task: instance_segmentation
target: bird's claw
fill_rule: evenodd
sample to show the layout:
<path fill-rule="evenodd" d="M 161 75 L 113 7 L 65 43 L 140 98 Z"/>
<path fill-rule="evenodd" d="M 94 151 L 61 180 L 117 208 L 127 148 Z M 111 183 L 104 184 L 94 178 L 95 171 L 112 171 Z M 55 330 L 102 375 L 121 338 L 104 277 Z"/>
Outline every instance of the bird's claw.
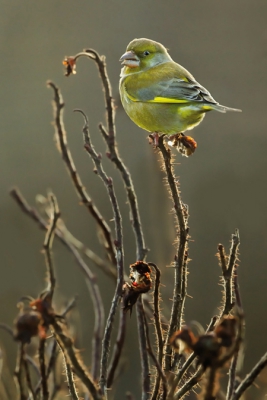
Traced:
<path fill-rule="evenodd" d="M 159 134 L 157 132 L 153 132 L 155 133 L 151 133 L 148 137 L 149 139 L 149 143 L 154 145 L 156 147 L 160 146 L 159 145 Z"/>

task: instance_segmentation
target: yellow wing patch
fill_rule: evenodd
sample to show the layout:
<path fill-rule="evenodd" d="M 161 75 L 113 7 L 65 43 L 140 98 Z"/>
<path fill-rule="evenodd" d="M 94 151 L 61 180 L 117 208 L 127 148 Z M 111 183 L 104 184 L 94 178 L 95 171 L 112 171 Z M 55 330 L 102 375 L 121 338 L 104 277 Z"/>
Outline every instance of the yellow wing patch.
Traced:
<path fill-rule="evenodd" d="M 182 99 L 176 99 L 161 97 L 155 97 L 154 99 L 146 101 L 148 102 L 155 103 L 188 103 L 189 101 L 190 100 Z"/>

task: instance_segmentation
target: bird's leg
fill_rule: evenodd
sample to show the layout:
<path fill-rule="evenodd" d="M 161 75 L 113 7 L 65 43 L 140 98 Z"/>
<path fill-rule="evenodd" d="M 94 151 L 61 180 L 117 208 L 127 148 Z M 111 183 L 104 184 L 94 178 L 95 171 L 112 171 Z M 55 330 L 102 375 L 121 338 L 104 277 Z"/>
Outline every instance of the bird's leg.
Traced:
<path fill-rule="evenodd" d="M 173 147 L 176 147 L 179 152 L 183 155 L 187 157 L 193 154 L 195 150 L 197 147 L 197 143 L 192 137 L 188 136 L 185 136 L 182 132 L 169 136 L 168 139 L 168 144 Z"/>

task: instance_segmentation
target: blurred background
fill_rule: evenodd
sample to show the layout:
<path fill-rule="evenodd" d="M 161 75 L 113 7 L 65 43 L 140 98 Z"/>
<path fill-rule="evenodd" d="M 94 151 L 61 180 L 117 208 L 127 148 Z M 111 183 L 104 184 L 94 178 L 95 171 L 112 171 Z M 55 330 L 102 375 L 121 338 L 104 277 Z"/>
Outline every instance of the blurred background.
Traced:
<path fill-rule="evenodd" d="M 197 320 L 205 327 L 218 309 L 221 300 L 220 271 L 216 258 L 217 244 L 222 242 L 229 250 L 231 234 L 239 227 L 241 239 L 239 277 L 246 321 L 245 357 L 241 377 L 248 372 L 266 350 L 267 323 L 265 316 L 266 311 L 267 181 L 266 132 L 267 0 L 226 0 L 219 2 L 193 0 L 189 1 L 170 0 L 124 1 L 118 0 L 58 1 L 0 0 L 0 78 L 1 82 L 0 157 L 1 270 L 0 289 L 0 321 L 11 325 L 18 311 L 16 305 L 22 295 L 36 296 L 44 288 L 45 272 L 44 258 L 41 251 L 44 235 L 34 223 L 21 213 L 8 194 L 11 187 L 16 184 L 31 204 L 35 204 L 36 194 L 46 194 L 50 188 L 57 196 L 64 221 L 71 232 L 102 257 L 103 252 L 96 236 L 94 222 L 88 212 L 80 205 L 53 139 L 51 91 L 46 88 L 46 82 L 49 78 L 60 87 L 65 101 L 65 122 L 69 143 L 75 162 L 90 195 L 108 221 L 112 219 L 111 207 L 102 184 L 93 171 L 92 163 L 83 149 L 81 130 L 83 121 L 79 115 L 72 112 L 73 108 L 81 108 L 88 114 L 92 139 L 98 152 L 105 153 L 105 147 L 96 125 L 105 118 L 102 88 L 95 64 L 85 59 L 78 60 L 77 75 L 65 78 L 62 63 L 63 58 L 90 47 L 105 55 L 116 105 L 117 138 L 121 155 L 131 172 L 138 197 L 146 244 L 149 248 L 148 260 L 155 262 L 162 270 L 164 309 L 168 316 L 171 305 L 173 270 L 166 268 L 173 262 L 175 230 L 170 212 L 171 203 L 165 186 L 157 155 L 148 143 L 147 134 L 132 123 L 120 105 L 118 83 L 121 66 L 118 61 L 132 38 L 145 37 L 161 42 L 168 48 L 173 59 L 188 69 L 203 86 L 223 105 L 242 109 L 244 113 L 209 113 L 201 125 L 191 132 L 199 144 L 196 153 L 187 159 L 177 154 L 175 171 L 179 177 L 183 201 L 189 205 L 191 234 L 188 291 L 184 318 L 186 323 Z M 79 294 L 76 323 L 73 328 L 86 363 L 90 363 L 90 350 L 93 321 L 92 306 L 84 278 L 69 253 L 56 240 L 54 248 L 54 257 L 57 274 L 57 302 L 59 309 L 75 294 Z M 123 398 L 127 389 L 140 399 L 139 351 L 136 335 L 135 310 L 129 322 L 125 352 L 125 369 L 116 392 L 116 398 Z M 124 221 L 125 265 L 135 262 L 135 243 L 129 220 L 129 211 L 121 180 L 113 166 L 105 159 L 105 165 L 114 180 Z M 89 262 L 93 271 L 97 273 L 107 315 L 114 290 L 113 284 Z M 11 371 L 14 367 L 16 347 L 6 333 L 0 331 L 0 344 Z M 263 398 L 263 389 L 267 374 L 263 372 L 258 381 L 259 387 L 250 391 L 246 399 Z"/>

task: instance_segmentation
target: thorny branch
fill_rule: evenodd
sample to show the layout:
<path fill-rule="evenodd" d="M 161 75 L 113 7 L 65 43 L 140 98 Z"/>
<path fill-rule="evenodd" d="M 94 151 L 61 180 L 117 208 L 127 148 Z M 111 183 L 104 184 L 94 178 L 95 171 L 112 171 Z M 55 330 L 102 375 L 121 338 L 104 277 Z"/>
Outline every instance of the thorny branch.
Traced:
<path fill-rule="evenodd" d="M 266 365 L 267 367 L 267 353 L 265 353 L 259 361 L 253 368 L 251 371 L 239 385 L 234 392 L 232 398 L 232 400 L 236 400 L 240 399 L 242 395 L 253 383 L 262 370 Z"/>
<path fill-rule="evenodd" d="M 110 228 L 88 194 L 85 188 L 77 171 L 70 151 L 68 146 L 67 139 L 67 135 L 64 127 L 63 118 L 63 113 L 64 103 L 62 97 L 58 88 L 54 83 L 49 81 L 47 84 L 53 89 L 54 93 L 54 109 L 55 127 L 55 131 L 62 157 L 66 165 L 72 179 L 75 188 L 82 202 L 90 212 L 91 214 L 102 231 L 105 238 L 106 242 L 107 251 L 113 263 L 116 264 L 116 260 L 115 255 Z"/>
<path fill-rule="evenodd" d="M 177 253 L 175 256 L 174 266 L 175 272 L 175 277 L 172 306 L 170 322 L 165 341 L 165 364 L 164 366 L 166 371 L 170 371 L 172 363 L 172 349 L 169 343 L 171 337 L 175 331 L 181 328 L 186 292 L 187 267 L 188 251 L 189 230 L 188 225 L 188 212 L 187 207 L 183 204 L 181 199 L 177 180 L 175 177 L 172 162 L 171 150 L 167 148 L 164 143 L 164 135 L 159 136 L 159 142 L 158 147 L 163 159 L 163 163 L 173 204 L 176 221 L 178 225 L 178 240 Z"/>
<path fill-rule="evenodd" d="M 61 350 L 66 371 L 66 375 L 67 379 L 69 392 L 72 400 L 79 400 L 79 398 L 76 387 L 74 382 L 74 378 L 71 366 L 67 358 L 64 347 L 62 347 L 60 346 L 60 342 L 58 342 L 58 344 Z"/>
<path fill-rule="evenodd" d="M 64 347 L 67 357 L 69 361 L 72 366 L 75 373 L 89 391 L 93 399 L 94 400 L 104 400 L 91 376 L 82 363 L 78 356 L 73 343 L 72 339 L 65 333 L 60 325 L 54 320 L 52 324 L 55 336 L 61 348 Z"/>
<path fill-rule="evenodd" d="M 141 358 L 142 378 L 142 395 L 141 400 L 148 400 L 150 396 L 150 386 L 151 384 L 150 380 L 149 361 L 147 355 L 147 339 L 145 329 L 145 320 L 144 322 L 145 316 L 142 301 L 140 296 L 136 304 L 136 309 L 138 324 L 137 328 L 138 328 L 139 347 L 140 351 Z"/>
<path fill-rule="evenodd" d="M 55 287 L 56 282 L 53 264 L 51 256 L 51 250 L 52 246 L 57 222 L 60 216 L 60 214 L 56 198 L 52 193 L 49 195 L 49 199 L 51 203 L 52 213 L 50 224 L 48 228 L 46 233 L 43 248 L 44 246 L 46 264 L 47 266 L 48 275 L 48 279 L 49 285 L 48 290 L 52 299 Z"/>
<path fill-rule="evenodd" d="M 108 362 L 110 345 L 111 334 L 113 328 L 115 315 L 119 300 L 122 294 L 122 288 L 124 280 L 124 264 L 123 243 L 122 224 L 122 220 L 112 180 L 111 178 L 107 176 L 102 166 L 101 155 L 97 154 L 91 142 L 89 131 L 88 120 L 85 114 L 79 110 L 75 110 L 82 113 L 85 120 L 85 124 L 83 128 L 84 140 L 84 145 L 85 149 L 92 159 L 94 163 L 97 173 L 104 183 L 106 187 L 112 206 L 114 216 L 116 237 L 115 242 L 115 248 L 117 264 L 117 284 L 110 311 L 107 321 L 102 346 L 102 350 L 100 376 L 100 385 L 104 394 L 106 389 L 107 381 Z"/>
<path fill-rule="evenodd" d="M 224 315 L 228 315 L 232 309 L 234 305 L 233 300 L 233 276 L 236 264 L 237 259 L 238 249 L 240 242 L 239 231 L 236 229 L 235 233 L 232 236 L 232 242 L 229 257 L 226 257 L 224 248 L 222 244 L 218 244 L 219 258 L 223 275 L 224 288 L 223 295 L 223 308 L 221 313 L 220 318 Z"/>
<path fill-rule="evenodd" d="M 88 57 L 94 60 L 97 65 L 103 86 L 107 113 L 107 128 L 104 127 L 103 124 L 99 124 L 99 128 L 107 144 L 109 151 L 108 155 L 111 160 L 116 166 L 120 172 L 125 186 L 129 203 L 133 229 L 136 240 L 136 260 L 144 260 L 147 252 L 144 241 L 144 237 L 139 213 L 137 200 L 131 176 L 128 170 L 119 155 L 115 140 L 115 112 L 113 102 L 110 82 L 107 73 L 106 68 L 105 57 L 98 54 L 95 50 L 88 49 L 83 52 L 77 54 L 76 56 L 67 58 L 64 62 L 65 65 L 69 65 L 70 58 L 72 65 L 76 63 L 77 59 L 82 56 Z M 137 318 L 139 337 L 140 340 L 145 337 L 144 327 L 142 323 L 142 319 L 139 312 L 137 314 Z M 148 358 L 147 353 L 144 349 L 144 346 L 140 345 L 141 358 L 144 360 L 143 364 L 148 365 Z M 143 375 L 143 381 L 145 382 L 147 378 Z M 145 373 L 144 368 L 143 371 Z"/>
<path fill-rule="evenodd" d="M 167 391 L 167 382 L 166 375 L 165 375 L 159 362 L 153 351 L 150 341 L 149 334 L 149 329 L 147 320 L 145 315 L 144 313 L 144 318 L 145 330 L 147 342 L 147 350 L 156 367 L 158 374 L 162 380 L 163 391 L 162 396 L 162 400 L 164 400 L 166 399 Z"/>
<path fill-rule="evenodd" d="M 236 379 L 235 381 L 236 375 L 236 371 L 239 353 L 241 349 L 239 349 L 234 356 L 231 362 L 231 364 L 229 370 L 229 375 L 227 389 L 226 396 L 226 400 L 231 400 L 232 398 L 234 389 L 236 384 Z M 233 279 L 234 281 L 234 291 L 236 304 L 238 308 L 238 309 L 243 310 L 241 299 L 240 290 L 239 291 L 238 277 L 236 272 Z"/>
<path fill-rule="evenodd" d="M 161 272 L 157 265 L 149 261 L 148 265 L 154 267 L 156 278 L 155 276 L 154 293 L 153 295 L 154 313 L 153 312 L 156 335 L 157 339 L 156 340 L 156 346 L 158 354 L 157 355 L 157 362 L 159 366 L 157 369 L 157 373 L 155 381 L 152 395 L 151 400 L 156 400 L 159 390 L 160 384 L 162 377 L 162 369 L 163 351 L 163 347 L 164 343 L 163 336 L 162 327 L 160 315 L 160 293 L 159 289 L 161 276 Z"/>
<path fill-rule="evenodd" d="M 67 241 L 58 229 L 54 230 L 56 235 L 74 256 L 76 261 L 84 274 L 85 274 L 86 279 L 93 304 L 93 307 L 95 316 L 94 335 L 92 343 L 93 352 L 92 353 L 92 364 L 93 370 L 97 371 L 97 368 L 99 364 L 101 344 L 104 320 L 104 311 L 103 304 L 98 285 L 97 286 L 96 278 L 82 258 L 79 253 L 74 246 Z M 43 229 L 48 229 L 47 224 L 38 213 L 34 208 L 30 207 L 19 191 L 18 189 L 12 189 L 10 193 L 12 197 L 20 207 L 24 213 L 33 219 Z"/>

